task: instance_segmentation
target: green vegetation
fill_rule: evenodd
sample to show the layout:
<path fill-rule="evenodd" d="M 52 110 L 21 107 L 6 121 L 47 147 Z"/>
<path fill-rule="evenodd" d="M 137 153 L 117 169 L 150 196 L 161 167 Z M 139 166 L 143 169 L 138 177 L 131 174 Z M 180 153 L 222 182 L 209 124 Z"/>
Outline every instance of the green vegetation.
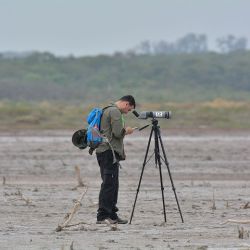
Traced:
<path fill-rule="evenodd" d="M 134 53 L 118 53 L 112 56 L 102 55 L 94 57 L 86 57 L 76 58 L 72 57 L 60 58 L 48 53 L 34 53 L 26 57 L 18 58 L 10 58 L 0 57 L 0 129 L 36 129 L 74 129 L 86 126 L 85 120 L 87 112 L 94 106 L 99 106 L 110 101 L 115 100 L 125 94 L 133 94 L 139 104 L 138 110 L 173 110 L 173 118 L 167 122 L 161 122 L 163 127 L 180 128 L 197 128 L 201 127 L 210 128 L 250 128 L 249 116 L 250 112 L 250 51 L 236 51 L 225 54 L 211 52 L 178 54 L 150 54 L 138 55 Z M 132 124 L 139 125 L 146 122 L 138 121 L 130 116 L 127 121 Z"/>
<path fill-rule="evenodd" d="M 225 54 L 217 54 L 212 52 L 191 54 L 155 55 L 117 54 L 111 56 L 102 55 L 94 57 L 73 58 L 75 57 L 59 58 L 47 53 L 36 53 L 24 58 L 16 58 L 8 59 L 0 57 L 0 99 L 39 101 L 48 100 L 57 100 L 71 102 L 80 101 L 84 103 L 103 102 L 128 93 L 134 94 L 139 102 L 162 102 L 171 101 L 176 102 L 207 101 L 219 98 L 234 100 L 250 100 L 250 51 L 239 51 Z"/>
<path fill-rule="evenodd" d="M 250 110 L 250 102 L 230 102 L 222 99 L 218 99 L 211 102 L 193 103 L 172 103 L 142 104 L 137 108 L 140 110 L 172 110 L 172 119 L 168 120 L 160 120 L 160 124 L 162 128 L 181 128 L 179 129 L 191 128 L 195 129 L 200 128 L 205 128 L 209 129 L 214 128 L 225 128 L 246 129 L 250 129 L 250 122 L 249 118 Z M 68 129 L 75 130 L 79 128 L 86 127 L 86 117 L 91 108 L 97 105 L 96 104 L 82 105 L 62 103 L 62 102 L 21 102 L 1 101 L 0 104 L 0 117 L 1 121 L 0 126 L 0 130 L 19 129 Z M 150 122 L 150 120 L 138 120 L 130 113 L 127 118 L 127 124 L 140 127 Z"/>

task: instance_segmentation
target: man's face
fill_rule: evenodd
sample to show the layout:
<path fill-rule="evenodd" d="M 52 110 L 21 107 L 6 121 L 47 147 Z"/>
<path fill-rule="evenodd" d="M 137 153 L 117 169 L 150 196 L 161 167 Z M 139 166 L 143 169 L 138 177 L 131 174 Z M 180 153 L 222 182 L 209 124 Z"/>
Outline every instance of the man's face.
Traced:
<path fill-rule="evenodd" d="M 129 104 L 129 102 L 125 102 L 127 101 L 123 102 L 122 107 L 121 109 L 122 113 L 126 114 L 135 108 L 134 107 L 134 106 Z"/>

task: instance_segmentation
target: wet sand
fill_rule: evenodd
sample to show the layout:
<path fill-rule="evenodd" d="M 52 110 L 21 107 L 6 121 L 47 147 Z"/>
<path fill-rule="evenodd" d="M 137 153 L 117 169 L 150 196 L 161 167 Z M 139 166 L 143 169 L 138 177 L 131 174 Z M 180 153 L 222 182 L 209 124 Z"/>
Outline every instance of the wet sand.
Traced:
<path fill-rule="evenodd" d="M 0 172 L 1 180 L 0 219 L 1 223 L 0 234 L 0 249 L 69 249 L 73 241 L 73 249 L 219 249 L 250 249 L 250 239 L 245 231 L 244 240 L 238 238 L 238 227 L 243 227 L 246 232 L 250 229 L 250 223 L 245 225 L 228 223 L 220 224 L 230 219 L 250 219 L 250 208 L 244 209 L 244 205 L 250 201 L 250 135 L 247 131 L 234 133 L 223 133 L 217 132 L 201 134 L 189 133 L 166 136 L 163 130 L 163 142 L 184 220 L 182 224 L 166 166 L 162 165 L 165 204 L 167 223 L 164 222 L 159 170 L 155 166 L 153 157 L 145 167 L 132 224 L 118 225 L 117 230 L 113 232 L 108 225 L 96 225 L 96 212 L 99 188 L 101 182 L 95 156 L 90 156 L 86 150 L 82 151 L 74 147 L 71 142 L 71 133 L 66 130 L 58 134 L 49 133 L 30 133 L 24 132 L 13 135 L 9 133 L 2 133 L 0 137 Z M 127 137 L 125 141 L 127 160 L 123 162 L 120 171 L 120 188 L 118 205 L 121 217 L 130 218 L 148 140 L 148 137 L 136 134 Z M 77 164 L 80 168 L 82 179 L 88 190 L 82 201 L 82 205 L 79 211 L 74 216 L 72 223 L 84 222 L 86 223 L 57 232 L 55 230 L 72 207 L 74 199 L 78 199 L 86 187 L 79 187 L 75 189 L 77 182 L 74 168 Z M 151 146 L 149 155 L 153 154 Z"/>

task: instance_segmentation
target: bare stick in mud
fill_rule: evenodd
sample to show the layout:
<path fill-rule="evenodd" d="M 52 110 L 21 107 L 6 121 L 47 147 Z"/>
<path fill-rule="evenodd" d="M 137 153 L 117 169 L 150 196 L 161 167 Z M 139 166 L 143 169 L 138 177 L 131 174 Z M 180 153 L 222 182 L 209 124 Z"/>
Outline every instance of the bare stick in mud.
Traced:
<path fill-rule="evenodd" d="M 250 224 L 250 220 L 242 220 L 228 219 L 228 220 L 220 224 L 232 223 L 245 224 Z"/>
<path fill-rule="evenodd" d="M 26 205 L 30 205 L 32 203 L 30 199 L 24 196 L 20 190 L 18 190 L 17 195 L 20 196 L 21 200 L 25 201 Z"/>
<path fill-rule="evenodd" d="M 246 209 L 250 208 L 250 202 L 248 202 L 243 206 L 241 207 L 244 209 Z"/>
<path fill-rule="evenodd" d="M 59 232 L 60 231 L 67 226 L 72 219 L 74 215 L 79 209 L 81 205 L 81 202 L 83 198 L 87 191 L 87 187 L 86 189 L 81 195 L 79 199 L 74 201 L 74 205 L 73 207 L 68 214 L 67 213 L 64 219 L 66 220 L 61 224 L 63 225 L 58 225 L 57 229 L 56 227 L 56 232 Z"/>
<path fill-rule="evenodd" d="M 241 227 L 239 228 L 238 226 L 238 236 L 240 239 L 249 238 L 249 231 L 244 229 L 245 228 Z"/>
<path fill-rule="evenodd" d="M 73 240 L 70 246 L 70 250 L 74 250 L 73 245 Z"/>
<path fill-rule="evenodd" d="M 213 201 L 212 210 L 216 210 L 215 200 L 215 196 L 214 191 L 213 189 Z"/>
<path fill-rule="evenodd" d="M 115 231 L 119 230 L 117 226 L 117 223 L 113 224 L 111 224 L 109 220 L 106 219 L 105 221 L 106 225 L 108 225 L 109 226 L 111 231 Z"/>
<path fill-rule="evenodd" d="M 85 222 L 79 222 L 74 224 L 69 224 L 63 227 L 65 228 L 74 227 L 72 226 L 86 225 L 91 225 Z"/>
<path fill-rule="evenodd" d="M 75 190 L 79 187 L 84 187 L 85 185 L 82 180 L 80 172 L 80 169 L 78 165 L 77 166 L 76 164 L 75 169 L 77 180 L 77 184 L 78 182 L 77 187 L 76 185 L 73 189 L 72 187 L 72 190 Z"/>
<path fill-rule="evenodd" d="M 81 177 L 79 165 L 78 167 L 76 164 L 75 168 L 76 176 L 77 174 L 78 187 L 84 187 L 85 186 L 83 182 Z"/>

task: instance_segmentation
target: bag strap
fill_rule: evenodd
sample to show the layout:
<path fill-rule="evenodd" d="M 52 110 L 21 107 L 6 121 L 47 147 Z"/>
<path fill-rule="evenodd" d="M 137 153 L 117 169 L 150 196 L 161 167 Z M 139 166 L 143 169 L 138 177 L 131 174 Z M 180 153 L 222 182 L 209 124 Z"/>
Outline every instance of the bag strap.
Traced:
<path fill-rule="evenodd" d="M 101 136 L 101 132 L 100 135 L 110 147 L 112 152 L 113 158 L 113 164 L 118 163 L 118 161 L 117 161 L 113 147 L 107 137 L 106 137 L 102 135 Z M 115 106 L 113 105 L 109 105 L 107 106 L 102 109 L 103 111 L 108 108 L 111 107 Z M 101 126 L 101 121 L 100 123 L 100 128 Z"/>

